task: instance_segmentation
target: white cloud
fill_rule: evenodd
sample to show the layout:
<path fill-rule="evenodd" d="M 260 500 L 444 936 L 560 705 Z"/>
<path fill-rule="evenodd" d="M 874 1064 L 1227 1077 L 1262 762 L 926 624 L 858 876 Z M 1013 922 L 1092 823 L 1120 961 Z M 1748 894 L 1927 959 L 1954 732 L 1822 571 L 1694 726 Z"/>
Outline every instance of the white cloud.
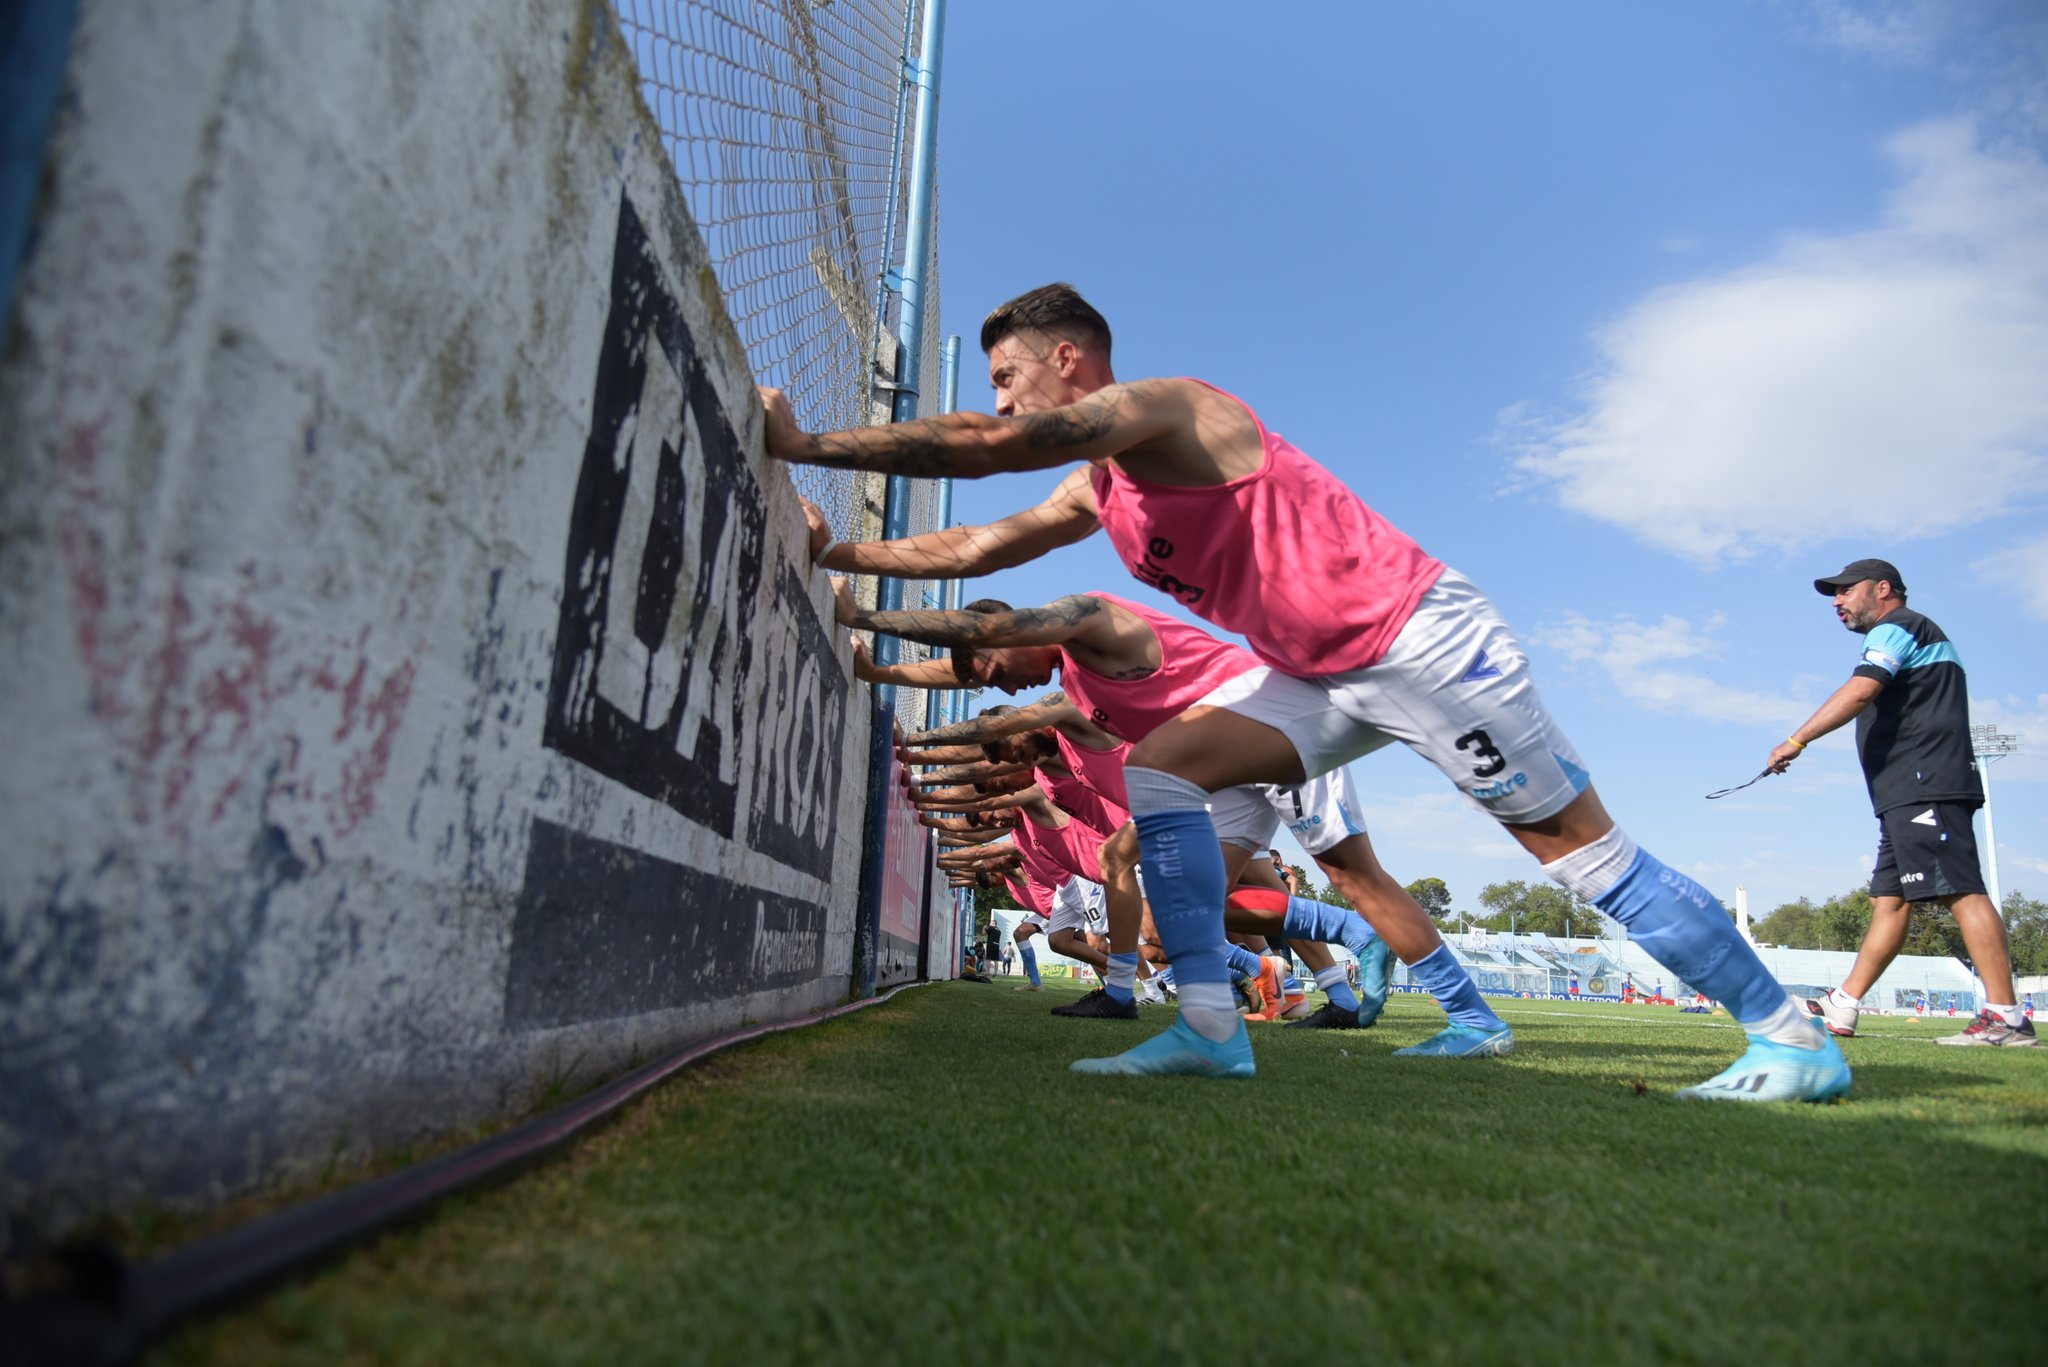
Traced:
<path fill-rule="evenodd" d="M 1913 127 L 1888 145 L 1902 178 L 1878 226 L 1857 234 L 1789 239 L 1771 258 L 1748 268 L 1660 289 L 1599 331 L 1600 362 L 1585 386 L 1585 409 L 1564 421 L 1532 426 L 1524 405 L 1503 413 L 1502 437 L 1520 446 L 1516 469 L 1549 488 L 1559 502 L 1700 564 L 1849 537 L 1934 535 L 1978 522 L 2048 493 L 2048 267 L 2048 168 L 2030 151 L 1987 151 L 1966 119 Z M 1902 528 L 1896 505 L 1869 490 L 1912 489 L 1913 524 Z"/>
<path fill-rule="evenodd" d="M 1807 0 L 1796 26 L 1822 45 L 1876 65 L 1939 75 L 1954 93 L 1991 120 L 2024 133 L 2048 130 L 2048 9 L 2034 0 L 1980 0 L 1967 4 L 1951 0 Z"/>
<path fill-rule="evenodd" d="M 2010 547 L 1978 561 L 1973 566 L 1978 572 L 2020 597 L 2027 612 L 2037 619 L 2048 620 L 2048 534 L 2033 541 Z"/>
<path fill-rule="evenodd" d="M 1726 622 L 1718 612 L 1699 624 L 1670 614 L 1650 625 L 1625 614 L 1600 622 L 1575 613 L 1530 634 L 1532 644 L 1560 652 L 1574 667 L 1591 661 L 1606 672 L 1617 691 L 1630 701 L 1655 712 L 1681 714 L 1712 721 L 1770 725 L 1805 716 L 1816 702 L 1780 693 L 1738 689 L 1718 682 L 1703 670 L 1665 667 L 1667 662 L 1712 659 L 1721 653 L 1715 634 Z"/>
<path fill-rule="evenodd" d="M 1933 60 L 1948 34 L 1953 0 L 1862 0 L 1859 4 L 1845 0 L 1812 0 L 1810 10 L 1819 35 L 1824 41 L 1855 55 L 1903 65 L 1921 65 Z"/>

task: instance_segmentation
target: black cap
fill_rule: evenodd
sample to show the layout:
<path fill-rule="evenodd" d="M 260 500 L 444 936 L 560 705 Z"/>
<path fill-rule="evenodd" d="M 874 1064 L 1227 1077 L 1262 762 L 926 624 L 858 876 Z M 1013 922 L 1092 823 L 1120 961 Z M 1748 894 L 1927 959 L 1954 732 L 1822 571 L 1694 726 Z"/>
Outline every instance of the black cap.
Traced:
<path fill-rule="evenodd" d="M 1889 562 L 1879 559 L 1863 559 L 1849 563 L 1839 574 L 1814 580 L 1814 586 L 1820 594 L 1831 597 L 1841 589 L 1865 581 L 1882 579 L 1888 581 L 1897 595 L 1904 596 L 1908 590 L 1898 570 Z"/>

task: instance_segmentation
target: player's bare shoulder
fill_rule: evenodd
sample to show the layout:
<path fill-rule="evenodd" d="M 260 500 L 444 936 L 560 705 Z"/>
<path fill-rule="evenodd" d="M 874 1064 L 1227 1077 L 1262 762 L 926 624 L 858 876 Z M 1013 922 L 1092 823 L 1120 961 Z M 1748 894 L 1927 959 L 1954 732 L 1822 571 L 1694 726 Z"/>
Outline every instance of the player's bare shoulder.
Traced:
<path fill-rule="evenodd" d="M 1131 477 L 1159 484 L 1198 487 L 1224 483 L 1258 471 L 1264 460 L 1263 437 L 1257 421 L 1239 400 L 1192 379 L 1153 379 L 1123 387 L 1137 392 L 1132 399 L 1159 416 L 1155 436 L 1115 456 L 1115 463 Z"/>

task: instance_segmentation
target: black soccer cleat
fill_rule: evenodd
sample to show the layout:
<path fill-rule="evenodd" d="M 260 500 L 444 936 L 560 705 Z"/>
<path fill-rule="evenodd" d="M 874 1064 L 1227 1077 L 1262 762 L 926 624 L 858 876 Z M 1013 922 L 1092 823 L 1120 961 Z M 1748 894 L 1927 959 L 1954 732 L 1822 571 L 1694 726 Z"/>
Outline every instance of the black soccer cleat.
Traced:
<path fill-rule="evenodd" d="M 1358 1012 L 1345 1010 L 1328 1001 L 1310 1016 L 1297 1020 L 1285 1022 L 1284 1028 L 1345 1030 L 1369 1028 L 1374 1022 L 1370 1020 L 1361 1020 Z"/>
<path fill-rule="evenodd" d="M 1061 1016 L 1116 1019 L 1138 1019 L 1140 1014 L 1136 1000 L 1119 1002 L 1102 989 L 1095 989 L 1076 1001 L 1069 1004 L 1051 1009 L 1050 1014 Z"/>

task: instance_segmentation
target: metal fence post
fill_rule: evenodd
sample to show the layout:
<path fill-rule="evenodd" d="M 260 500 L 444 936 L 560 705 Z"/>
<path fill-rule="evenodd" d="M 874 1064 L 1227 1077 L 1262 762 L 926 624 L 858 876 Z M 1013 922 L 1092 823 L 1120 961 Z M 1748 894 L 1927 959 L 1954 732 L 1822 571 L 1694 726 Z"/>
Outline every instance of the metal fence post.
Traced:
<path fill-rule="evenodd" d="M 898 346 L 892 416 L 898 423 L 918 417 L 917 383 L 921 365 L 924 304 L 935 219 L 936 140 L 940 65 L 943 38 L 944 0 L 926 0 L 919 60 L 905 75 L 916 91 L 916 130 L 912 153 L 904 253 L 899 272 Z M 890 783 L 896 714 L 894 685 L 878 684 L 874 690 L 874 719 L 870 753 L 869 815 L 860 916 L 856 934 L 857 996 L 868 997 L 876 990 L 881 942 L 881 901 L 889 858 L 886 815 L 894 798 Z M 882 539 L 893 540 L 908 535 L 912 493 L 911 480 L 891 474 L 885 497 Z M 901 610 L 903 580 L 885 575 L 877 583 L 876 609 L 883 612 Z M 881 667 L 901 662 L 900 642 L 892 636 L 876 635 L 874 661 Z"/>

